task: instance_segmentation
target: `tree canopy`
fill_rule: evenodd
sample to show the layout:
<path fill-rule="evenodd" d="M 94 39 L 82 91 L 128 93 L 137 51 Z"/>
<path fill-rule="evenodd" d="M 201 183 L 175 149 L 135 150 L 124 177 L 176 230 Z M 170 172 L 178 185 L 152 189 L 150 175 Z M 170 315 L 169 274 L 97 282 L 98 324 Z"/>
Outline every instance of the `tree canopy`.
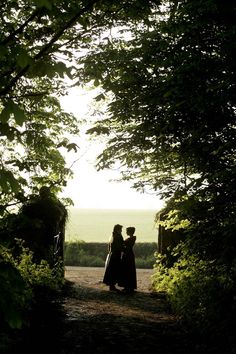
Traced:
<path fill-rule="evenodd" d="M 108 143 L 106 148 L 98 158 L 98 168 L 109 168 L 118 162 L 124 179 L 133 180 L 135 188 L 144 189 L 150 187 L 168 201 L 168 208 L 173 210 L 169 226 L 176 228 L 188 225 L 194 230 L 195 240 L 202 241 L 209 232 L 217 243 L 212 250 L 212 241 L 208 240 L 209 252 L 213 252 L 212 257 L 220 256 L 222 243 L 227 242 L 236 245 L 233 236 L 235 229 L 235 147 L 235 77 L 236 73 L 235 60 L 235 27 L 236 9 L 234 4 L 214 0 L 206 2 L 202 1 L 179 1 L 161 2 L 161 6 L 152 7 L 152 14 L 135 26 L 129 28 L 130 34 L 129 39 L 115 38 L 98 46 L 85 58 L 84 75 L 86 80 L 95 80 L 103 86 L 103 93 L 97 99 L 102 100 L 109 95 L 108 114 L 107 118 L 99 120 L 89 133 L 108 136 Z M 196 233 L 202 236 L 196 237 Z"/>
<path fill-rule="evenodd" d="M 235 325 L 236 256 L 236 198 L 235 189 L 236 173 L 235 106 L 236 49 L 235 35 L 236 5 L 232 2 L 220 0 L 201 1 L 197 0 L 160 1 L 152 6 L 149 14 L 127 28 L 121 26 L 117 28 L 116 36 L 109 35 L 107 40 L 99 43 L 82 58 L 83 65 L 80 70 L 85 82 L 93 80 L 95 85 L 101 85 L 102 91 L 96 100 L 107 105 L 107 116 L 101 116 L 88 133 L 107 140 L 106 149 L 98 156 L 97 169 L 119 167 L 122 179 L 132 181 L 134 188 L 140 190 L 151 189 L 165 199 L 166 204 L 162 226 L 182 233 L 182 242 L 169 254 L 158 257 L 155 266 L 154 286 L 157 291 L 166 291 L 173 309 L 192 326 L 199 330 L 213 334 L 214 339 L 220 332 L 227 341 L 226 347 L 232 346 L 232 329 Z"/>
<path fill-rule="evenodd" d="M 81 66 L 79 58 L 101 40 L 113 25 L 120 26 L 135 22 L 150 14 L 153 1 L 123 0 L 118 3 L 114 0 L 8 0 L 1 3 L 0 26 L 0 136 L 0 188 L 1 202 L 0 209 L 1 223 L 0 257 L 1 299 L 0 304 L 1 322 L 15 328 L 22 327 L 23 317 L 19 310 L 30 308 L 34 291 L 34 284 L 40 283 L 49 288 L 62 284 L 60 264 L 52 270 L 44 260 L 39 264 L 34 263 L 35 259 L 29 250 L 17 246 L 16 238 L 21 238 L 18 222 L 17 227 L 13 229 L 15 206 L 21 207 L 28 200 L 32 200 L 42 186 L 51 187 L 52 193 L 57 192 L 65 186 L 72 172 L 65 162 L 63 149 L 76 151 L 78 147 L 69 137 L 79 135 L 79 119 L 61 109 L 59 98 L 67 93 L 69 86 L 78 85 L 82 82 L 79 70 Z M 41 237 L 37 238 L 35 228 L 24 236 L 29 236 L 29 243 L 39 247 L 43 243 Z M 13 305 L 8 307 L 9 298 Z M 34 225 L 37 229 L 37 221 L 33 221 Z M 15 244 L 10 243 L 14 239 Z"/>
<path fill-rule="evenodd" d="M 66 79 L 70 85 L 80 85 L 80 79 L 76 59 L 81 56 L 84 51 L 92 47 L 92 42 L 98 39 L 101 33 L 109 29 L 114 22 L 121 23 L 141 18 L 142 14 L 141 10 L 150 12 L 150 1 L 143 5 L 141 1 L 122 1 L 117 4 L 113 1 L 86 0 L 82 1 L 46 0 L 9 0 L 2 4 L 0 20 L 1 29 L 0 42 L 0 74 L 1 78 L 0 89 L 0 118 L 1 152 L 0 183 L 2 202 L 2 213 L 6 206 L 21 200 L 22 196 L 38 189 L 42 184 L 48 184 L 60 189 L 71 175 L 71 171 L 66 165 L 60 149 L 76 150 L 77 146 L 72 141 L 68 140 L 70 134 L 77 135 L 79 131 L 79 124 L 74 116 L 63 111 L 60 106 L 58 98 L 67 93 Z"/>
<path fill-rule="evenodd" d="M 172 216 L 168 226 L 176 228 L 185 226 L 202 235 L 214 225 L 218 240 L 219 253 L 222 232 L 225 240 L 230 239 L 235 215 L 235 102 L 234 92 L 235 64 L 234 28 L 235 10 L 233 3 L 225 5 L 222 1 L 199 2 L 195 0 L 183 1 L 120 1 L 73 1 L 67 2 L 60 0 L 32 0 L 16 2 L 12 0 L 5 3 L 2 8 L 1 25 L 1 72 L 0 105 L 1 157 L 0 180 L 3 204 L 7 205 L 22 199 L 22 195 L 48 183 L 60 189 L 72 172 L 66 167 L 60 148 L 77 150 L 77 146 L 68 140 L 69 134 L 79 134 L 79 124 L 75 117 L 61 110 L 58 98 L 67 92 L 65 76 L 72 85 L 79 85 L 91 81 L 96 85 L 101 85 L 103 91 L 95 100 L 102 102 L 108 98 L 108 113 L 88 132 L 108 137 L 107 147 L 98 158 L 98 168 L 108 168 L 119 162 L 123 179 L 133 181 L 135 188 L 143 190 L 148 187 L 161 194 L 172 211 Z"/>

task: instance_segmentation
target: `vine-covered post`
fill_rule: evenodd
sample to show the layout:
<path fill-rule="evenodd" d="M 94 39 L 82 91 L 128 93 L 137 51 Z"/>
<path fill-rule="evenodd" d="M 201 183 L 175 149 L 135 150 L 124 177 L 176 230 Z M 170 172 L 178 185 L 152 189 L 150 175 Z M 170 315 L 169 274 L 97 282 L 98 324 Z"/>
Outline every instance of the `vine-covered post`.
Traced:
<path fill-rule="evenodd" d="M 39 195 L 32 198 L 22 206 L 21 214 L 24 219 L 24 226 L 22 230 L 22 237 L 25 241 L 27 246 L 34 252 L 34 257 L 37 262 L 44 258 L 50 265 L 52 267 L 56 266 L 59 260 L 64 262 L 64 252 L 65 226 L 67 218 L 67 211 L 65 207 L 51 191 L 49 187 L 44 186 L 39 190 Z"/>

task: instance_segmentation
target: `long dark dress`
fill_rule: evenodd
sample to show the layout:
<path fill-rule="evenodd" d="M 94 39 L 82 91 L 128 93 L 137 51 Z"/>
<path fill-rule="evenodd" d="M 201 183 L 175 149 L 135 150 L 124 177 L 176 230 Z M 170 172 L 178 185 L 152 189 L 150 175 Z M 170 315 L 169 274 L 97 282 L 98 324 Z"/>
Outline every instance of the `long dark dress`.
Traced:
<path fill-rule="evenodd" d="M 121 274 L 122 274 L 121 278 L 119 282 L 119 286 L 125 287 L 124 288 L 129 291 L 132 291 L 137 288 L 137 278 L 136 273 L 135 256 L 133 251 L 133 247 L 136 241 L 136 236 L 131 236 L 124 240 L 124 243 L 125 247 L 121 262 Z"/>
<path fill-rule="evenodd" d="M 120 234 L 113 234 L 113 236 L 111 242 L 109 243 L 108 250 L 109 251 L 104 274 L 103 281 L 106 285 L 114 285 L 118 282 L 120 278 L 121 264 L 121 252 L 123 251 L 124 247 L 124 243 L 123 236 Z"/>

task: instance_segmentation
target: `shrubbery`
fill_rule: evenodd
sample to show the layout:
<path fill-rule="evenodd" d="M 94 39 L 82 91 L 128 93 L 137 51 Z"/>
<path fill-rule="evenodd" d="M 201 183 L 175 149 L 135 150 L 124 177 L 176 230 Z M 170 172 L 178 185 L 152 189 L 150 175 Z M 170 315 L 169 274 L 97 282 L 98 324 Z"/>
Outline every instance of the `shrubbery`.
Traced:
<path fill-rule="evenodd" d="M 64 283 L 64 273 L 63 264 L 59 262 L 57 266 L 51 269 L 49 265 L 44 259 L 39 263 L 33 263 L 33 254 L 28 248 L 24 248 L 22 245 L 18 245 L 20 251 L 17 256 L 13 255 L 13 251 L 0 244 L 0 311 L 1 325 L 5 326 L 6 325 L 12 328 L 21 328 L 28 323 L 27 322 L 28 315 L 35 303 L 39 301 L 40 297 L 39 294 L 43 294 L 42 298 L 47 297 L 48 294 L 54 293 L 60 290 Z"/>
<path fill-rule="evenodd" d="M 66 242 L 65 245 L 64 257 L 65 261 L 65 265 L 71 266 L 100 267 L 104 267 L 108 249 L 107 243 L 86 243 L 83 241 L 75 241 L 73 242 Z M 155 261 L 154 253 L 156 252 L 157 248 L 157 243 L 137 243 L 134 245 L 134 249 L 136 264 L 136 268 L 153 268 Z"/>
<path fill-rule="evenodd" d="M 173 309 L 187 325 L 198 330 L 199 332 L 207 330 L 221 332 L 225 327 L 234 322 L 236 312 L 235 299 L 236 260 L 230 269 L 214 260 L 202 260 L 193 255 L 182 254 L 176 262 L 170 267 L 166 266 L 165 256 L 156 255 L 155 273 L 152 279 L 153 290 L 166 292 L 169 301 Z"/>
<path fill-rule="evenodd" d="M 32 291 L 27 285 L 22 276 L 19 270 L 15 265 L 12 257 L 10 252 L 6 247 L 0 246 L 0 309 L 0 325 L 8 324 L 12 328 L 20 328 L 23 323 L 23 316 L 24 308 L 29 306 L 32 296 Z"/>

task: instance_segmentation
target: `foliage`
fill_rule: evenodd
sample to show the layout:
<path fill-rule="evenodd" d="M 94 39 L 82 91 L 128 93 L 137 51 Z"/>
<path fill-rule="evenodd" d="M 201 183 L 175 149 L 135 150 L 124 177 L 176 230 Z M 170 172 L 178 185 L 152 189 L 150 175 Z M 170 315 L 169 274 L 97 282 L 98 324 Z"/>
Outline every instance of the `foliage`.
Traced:
<path fill-rule="evenodd" d="M 1 246 L 0 253 L 0 288 L 1 292 L 0 307 L 1 318 L 3 322 L 2 324 L 6 323 L 12 328 L 22 328 L 22 326 L 27 325 L 28 320 L 27 319 L 29 314 L 36 302 L 39 302 L 40 296 L 42 301 L 49 294 L 55 294 L 61 290 L 64 284 L 64 266 L 62 262 L 58 262 L 57 266 L 52 269 L 44 259 L 38 264 L 33 261 L 33 253 L 27 248 L 23 247 L 22 242 L 17 240 L 18 246 L 21 250 L 20 254 L 16 257 L 14 255 L 14 250 Z"/>
<path fill-rule="evenodd" d="M 60 290 L 64 283 L 64 272 L 63 268 L 64 266 L 62 261 L 59 261 L 55 267 L 51 267 L 46 260 L 42 260 L 38 263 L 33 262 L 33 252 L 28 249 L 23 247 L 20 256 L 15 259 L 15 263 L 16 267 L 20 272 L 27 285 L 32 289 L 38 291 L 39 288 L 50 289 L 53 291 L 57 291 Z"/>
<path fill-rule="evenodd" d="M 1 292 L 0 303 L 1 325 L 5 322 L 12 328 L 20 328 L 23 323 L 24 308 L 28 306 L 32 295 L 31 290 L 27 287 L 21 274 L 19 270 L 15 266 L 9 250 L 2 246 L 0 248 L 0 294 Z"/>
<path fill-rule="evenodd" d="M 85 51 L 92 47 L 92 41 L 96 40 L 115 23 L 123 24 L 140 19 L 144 13 L 150 13 L 151 0 L 144 3 L 139 0 L 124 1 L 90 0 L 27 0 L 21 1 L 9 0 L 1 4 L 0 65 L 0 152 L 1 156 L 0 165 L 0 183 L 1 205 L 0 209 L 1 223 L 1 230 L 4 230 L 1 243 L 12 246 L 13 238 L 20 236 L 10 230 L 5 229 L 6 214 L 12 213 L 39 190 L 42 185 L 50 186 L 55 193 L 61 190 L 66 184 L 68 179 L 73 174 L 65 162 L 64 152 L 78 149 L 77 145 L 71 140 L 71 135 L 77 136 L 79 132 L 79 125 L 76 117 L 62 110 L 58 98 L 66 93 L 69 85 L 80 85 L 80 80 L 78 68 L 80 64 L 75 61 Z M 29 300 L 25 294 L 30 295 L 32 289 L 43 287 L 57 288 L 61 274 L 59 266 L 59 280 L 57 272 L 51 270 L 46 263 L 34 263 L 32 259 L 32 252 L 24 250 L 16 261 L 14 257 L 9 261 L 1 258 L 1 279 L 5 280 L 8 274 L 7 282 L 1 282 L 1 308 L 8 323 L 14 327 L 21 326 L 21 317 L 14 311 L 17 307 L 21 308 Z M 15 319 L 10 311 L 10 307 L 15 314 Z M 13 303 L 7 307 L 9 301 Z"/>
<path fill-rule="evenodd" d="M 122 180 L 132 180 L 134 188 L 141 190 L 153 189 L 166 200 L 166 211 L 165 226 L 175 230 L 185 228 L 186 241 L 183 247 L 188 250 L 184 257 L 171 268 L 166 268 L 166 289 L 175 297 L 175 309 L 187 317 L 212 318 L 221 314 L 219 296 L 225 294 L 227 299 L 234 287 L 235 277 L 226 273 L 234 268 L 236 245 L 236 205 L 235 182 L 236 177 L 235 112 L 236 103 L 235 88 L 236 67 L 235 62 L 236 8 L 234 3 L 221 0 L 200 1 L 198 0 L 178 1 L 172 0 L 153 5 L 151 13 L 143 15 L 142 20 L 125 30 L 128 35 L 124 38 L 124 28 L 118 29 L 118 37 L 110 37 L 110 41 L 99 43 L 83 60 L 84 66 L 81 70 L 85 81 L 93 80 L 102 87 L 102 92 L 96 99 L 101 102 L 107 101 L 107 116 L 101 116 L 88 133 L 107 140 L 106 148 L 98 157 L 97 169 L 112 168 L 120 168 Z M 229 308 L 234 303 L 233 296 L 229 296 L 230 300 Z M 214 302 L 210 302 L 214 293 Z"/>
<path fill-rule="evenodd" d="M 107 147 L 98 158 L 98 168 L 120 167 L 123 180 L 132 180 L 136 189 L 150 188 L 161 193 L 168 203 L 168 209 L 178 211 L 178 218 L 173 226 L 178 227 L 178 223 L 188 225 L 194 235 L 199 234 L 196 238 L 198 243 L 214 233 L 216 255 L 222 239 L 233 244 L 234 250 L 235 210 L 235 97 L 234 92 L 235 58 L 232 46 L 235 36 L 233 21 L 236 9 L 233 3 L 226 5 L 221 1 L 215 0 L 207 2 L 192 1 L 162 2 L 163 7 L 153 7 L 152 15 L 145 18 L 135 28 L 131 27 L 129 40 L 118 37 L 107 43 L 101 43 L 84 58 L 83 74 L 86 80 L 98 80 L 103 90 L 103 97 L 109 97 L 107 117 L 99 120 L 89 133 L 108 138 Z M 205 236 L 201 236 L 205 229 Z"/>
<path fill-rule="evenodd" d="M 65 257 L 64 261 L 66 266 L 104 267 L 108 248 L 107 243 L 98 243 L 79 241 L 72 242 L 65 242 L 65 249 L 64 253 Z M 153 268 L 155 261 L 154 254 L 156 250 L 156 243 L 136 243 L 134 247 L 135 259 L 137 268 Z"/>
<path fill-rule="evenodd" d="M 236 258 L 230 268 L 216 261 L 203 260 L 194 256 L 188 256 L 183 253 L 172 267 L 167 267 L 163 260 L 163 256 L 157 255 L 155 267 L 155 273 L 152 277 L 152 286 L 155 291 L 163 291 L 167 293 L 167 296 L 172 308 L 187 325 L 198 330 L 200 332 L 208 331 L 210 330 L 219 332 L 226 327 L 229 329 L 229 323 L 233 326 L 236 308 L 234 302 L 236 278 Z"/>
<path fill-rule="evenodd" d="M 18 1 L 10 0 L 2 4 L 0 23 L 1 27 L 0 44 L 0 74 L 1 78 L 0 91 L 0 124 L 1 146 L 0 186 L 4 206 L 1 210 L 2 214 L 8 206 L 20 203 L 23 198 L 43 184 L 49 184 L 57 190 L 66 185 L 67 180 L 71 175 L 71 171 L 66 165 L 63 155 L 63 151 L 77 151 L 78 147 L 70 138 L 71 134 L 77 136 L 79 132 L 78 120 L 71 113 L 67 113 L 62 110 L 58 98 L 63 95 L 67 94 L 67 87 L 81 84 L 78 68 L 82 65 L 76 61 L 84 52 L 88 51 L 99 38 L 116 23 L 123 24 L 140 19 L 146 13 L 150 13 L 150 1 L 143 5 L 141 0 L 123 1 L 119 2 L 102 0 L 73 0 L 69 2 L 62 0 L 32 0 Z"/>
<path fill-rule="evenodd" d="M 135 259 L 136 268 L 139 269 L 153 269 L 153 267 L 155 263 L 155 259 L 154 254 L 152 254 L 145 257 L 139 256 L 138 255 Z"/>
<path fill-rule="evenodd" d="M 51 39 L 59 30 L 62 18 L 57 16 L 63 9 L 58 7 L 56 14 L 56 5 L 48 1 L 24 1 L 16 2 L 11 0 L 2 4 L 2 15 L 0 21 L 2 29 L 0 39 L 1 52 L 0 59 L 1 66 L 0 112 L 1 152 L 1 165 L 0 169 L 1 179 L 0 185 L 2 201 L 5 207 L 12 204 L 21 202 L 28 193 L 44 183 L 56 186 L 65 185 L 66 179 L 71 173 L 65 165 L 64 159 L 58 148 L 62 146 L 70 150 L 69 142 L 66 136 L 70 133 L 78 133 L 78 124 L 73 116 L 62 111 L 57 97 L 65 92 L 63 80 L 64 75 L 70 75 L 72 65 L 66 65 L 55 53 L 56 49 L 51 41 L 51 49 L 48 45 Z M 65 55 L 67 51 L 63 50 L 60 55 Z M 4 212 L 4 206 L 0 212 Z"/>

